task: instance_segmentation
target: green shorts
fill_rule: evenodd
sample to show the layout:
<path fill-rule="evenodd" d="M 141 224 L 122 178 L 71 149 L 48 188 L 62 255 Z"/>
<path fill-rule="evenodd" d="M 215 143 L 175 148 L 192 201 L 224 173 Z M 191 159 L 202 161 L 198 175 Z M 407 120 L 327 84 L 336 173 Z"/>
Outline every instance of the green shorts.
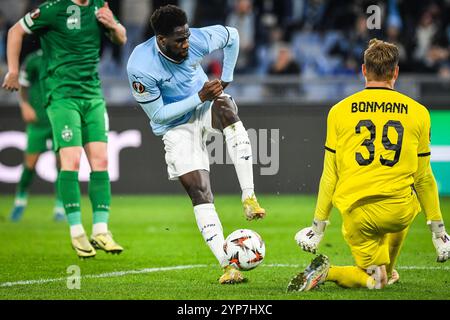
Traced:
<path fill-rule="evenodd" d="M 77 146 L 83 146 L 90 142 L 108 142 L 109 122 L 104 99 L 62 99 L 51 101 L 47 111 L 51 124 L 53 132 L 54 150 L 57 151 L 62 148 Z"/>
<path fill-rule="evenodd" d="M 26 128 L 27 138 L 27 145 L 26 152 L 30 154 L 43 153 L 51 148 L 49 143 L 52 138 L 52 129 L 50 123 L 46 124 L 28 124 Z"/>

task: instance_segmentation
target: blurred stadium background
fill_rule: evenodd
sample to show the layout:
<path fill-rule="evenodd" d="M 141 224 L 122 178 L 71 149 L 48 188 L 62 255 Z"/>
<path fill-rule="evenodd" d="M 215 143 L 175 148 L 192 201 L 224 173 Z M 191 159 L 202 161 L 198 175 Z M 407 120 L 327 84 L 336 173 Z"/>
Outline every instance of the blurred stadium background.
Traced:
<path fill-rule="evenodd" d="M 288 193 L 314 193 L 317 189 L 322 167 L 326 112 L 334 103 L 363 87 L 363 79 L 359 73 L 363 52 L 370 38 L 375 37 L 398 44 L 401 53 L 400 72 L 397 89 L 421 102 L 431 110 L 433 127 L 433 167 L 438 181 L 441 194 L 450 194 L 450 135 L 448 131 L 450 116 L 450 0 L 389 0 L 385 1 L 337 0 L 182 0 L 175 1 L 147 0 L 109 0 L 110 6 L 128 30 L 128 44 L 121 49 L 104 40 L 99 71 L 109 109 L 111 126 L 110 151 L 114 193 L 172 193 L 183 192 L 178 185 L 167 181 L 162 142 L 150 132 L 147 119 L 131 96 L 126 77 L 126 63 L 132 49 L 152 35 L 148 21 L 153 9 L 168 3 L 180 5 L 188 14 L 191 28 L 215 24 L 224 24 L 236 27 L 240 31 L 241 47 L 234 83 L 226 90 L 235 97 L 247 128 L 253 129 L 252 139 L 258 162 L 255 168 L 255 180 L 258 192 L 279 194 Z M 0 90 L 0 192 L 11 195 L 19 177 L 25 138 L 16 95 Z M 28 11 L 43 1 L 32 0 L 1 0 L 0 5 L 0 73 L 3 77 L 6 71 L 6 39 L 8 28 Z M 214 192 L 232 193 L 239 190 L 230 166 L 212 166 Z M 52 181 L 56 175 L 52 163 L 52 154 L 48 154 L 38 167 L 38 177 L 33 189 L 36 193 L 52 193 Z M 211 77 L 220 77 L 222 54 L 218 52 L 204 60 L 203 67 Z M 381 29 L 368 30 L 366 20 L 370 15 L 365 9 L 374 4 L 381 8 Z M 22 57 L 39 46 L 36 38 L 28 37 L 24 45 Z M 225 157 L 225 148 L 210 152 L 217 157 Z M 221 144 L 209 145 L 213 149 Z"/>

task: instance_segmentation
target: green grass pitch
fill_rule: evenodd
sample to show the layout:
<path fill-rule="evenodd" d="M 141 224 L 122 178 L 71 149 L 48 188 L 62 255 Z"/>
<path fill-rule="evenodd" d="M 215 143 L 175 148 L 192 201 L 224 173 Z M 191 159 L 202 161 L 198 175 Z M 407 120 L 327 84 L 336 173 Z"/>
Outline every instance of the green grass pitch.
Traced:
<path fill-rule="evenodd" d="M 214 300 L 241 299 L 245 300 L 336 299 L 449 299 L 450 263 L 440 264 L 435 262 L 436 257 L 430 234 L 423 214 L 419 214 L 410 231 L 398 262 L 398 267 L 401 277 L 401 282 L 382 291 L 362 289 L 342 289 L 332 283 L 327 283 L 315 291 L 304 293 L 285 293 L 286 286 L 291 277 L 304 268 L 311 261 L 312 255 L 301 251 L 292 238 L 300 228 L 310 225 L 315 204 L 315 196 L 286 196 L 260 195 L 259 200 L 269 213 L 265 220 L 248 222 L 244 218 L 239 196 L 216 196 L 216 206 L 222 221 L 225 236 L 239 228 L 248 228 L 257 231 L 266 242 L 266 258 L 259 267 L 246 273 L 248 283 L 224 286 L 217 283 L 222 271 L 198 231 L 189 199 L 185 196 L 127 196 L 113 195 L 113 202 L 110 225 L 116 239 L 126 250 L 119 256 L 98 252 L 95 259 L 79 260 L 71 248 L 67 223 L 52 222 L 53 198 L 48 196 L 30 196 L 28 207 L 21 222 L 13 224 L 7 220 L 13 196 L 0 196 L 0 299 L 177 299 L 188 300 L 195 299 Z M 333 265 L 352 265 L 353 261 L 349 250 L 342 237 L 340 229 L 340 215 L 334 210 L 320 251 L 328 255 Z M 72 265 L 79 266 L 81 273 L 80 289 L 67 289 L 67 268 Z M 85 197 L 82 202 L 84 227 L 90 233 L 92 220 L 89 200 Z M 445 221 L 450 222 L 450 198 L 440 198 Z"/>

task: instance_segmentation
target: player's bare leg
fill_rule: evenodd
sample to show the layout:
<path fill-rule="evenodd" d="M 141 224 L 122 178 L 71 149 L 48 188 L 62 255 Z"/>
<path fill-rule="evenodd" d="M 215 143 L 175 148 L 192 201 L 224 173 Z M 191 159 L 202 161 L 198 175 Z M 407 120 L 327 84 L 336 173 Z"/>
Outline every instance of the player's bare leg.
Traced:
<path fill-rule="evenodd" d="M 36 166 L 38 160 L 41 154 L 39 153 L 32 154 L 28 153 L 26 153 L 25 156 L 25 163 L 26 167 L 32 170 L 34 170 Z"/>
<path fill-rule="evenodd" d="M 108 253 L 119 254 L 123 251 L 123 247 L 114 241 L 112 234 L 108 228 L 111 193 L 110 182 L 108 171 L 107 144 L 106 142 L 91 142 L 86 144 L 84 148 L 91 168 L 91 171 L 89 183 L 89 197 L 92 205 L 93 215 L 93 221 L 92 234 L 90 239 L 91 243 L 95 248 L 100 249 Z"/>
<path fill-rule="evenodd" d="M 10 220 L 16 222 L 20 220 L 24 212 L 27 205 L 28 189 L 33 179 L 35 171 L 35 167 L 41 153 L 25 153 L 24 165 L 20 180 L 18 185 L 16 194 L 14 202 L 14 206 L 10 214 Z"/>
<path fill-rule="evenodd" d="M 226 139 L 227 149 L 236 171 L 242 192 L 242 199 L 245 215 L 248 220 L 260 219 L 264 217 L 266 213 L 264 209 L 259 204 L 254 193 L 253 174 L 253 160 L 251 144 L 247 132 L 239 118 L 237 112 L 237 107 L 233 100 L 227 96 L 221 96 L 214 101 L 212 108 L 212 122 L 213 128 L 221 130 Z"/>
<path fill-rule="evenodd" d="M 223 269 L 224 273 L 218 281 L 222 284 L 230 284 L 242 282 L 244 278 L 241 272 L 233 267 L 229 266 L 223 249 L 224 239 L 222 226 L 213 202 L 213 196 L 210 184 L 209 172 L 205 170 L 196 170 L 183 175 L 178 178 L 191 199 L 194 209 L 195 216 L 198 227 L 205 241 Z"/>

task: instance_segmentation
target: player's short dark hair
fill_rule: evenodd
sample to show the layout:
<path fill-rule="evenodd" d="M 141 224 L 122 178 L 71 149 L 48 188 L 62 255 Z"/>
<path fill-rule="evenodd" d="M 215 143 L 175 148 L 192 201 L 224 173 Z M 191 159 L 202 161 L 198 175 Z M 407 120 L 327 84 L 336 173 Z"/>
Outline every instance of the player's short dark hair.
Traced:
<path fill-rule="evenodd" d="M 392 79 L 394 75 L 395 70 L 398 65 L 399 61 L 399 51 L 397 46 L 391 43 L 385 42 L 375 38 L 370 40 L 368 47 L 364 54 L 364 63 L 366 67 L 367 77 L 374 81 L 388 81 Z"/>
<path fill-rule="evenodd" d="M 156 35 L 162 35 L 166 36 L 171 34 L 175 28 L 186 25 L 187 23 L 187 16 L 185 12 L 177 6 L 173 5 L 167 5 L 159 8 L 153 13 L 150 19 L 151 25 Z"/>

